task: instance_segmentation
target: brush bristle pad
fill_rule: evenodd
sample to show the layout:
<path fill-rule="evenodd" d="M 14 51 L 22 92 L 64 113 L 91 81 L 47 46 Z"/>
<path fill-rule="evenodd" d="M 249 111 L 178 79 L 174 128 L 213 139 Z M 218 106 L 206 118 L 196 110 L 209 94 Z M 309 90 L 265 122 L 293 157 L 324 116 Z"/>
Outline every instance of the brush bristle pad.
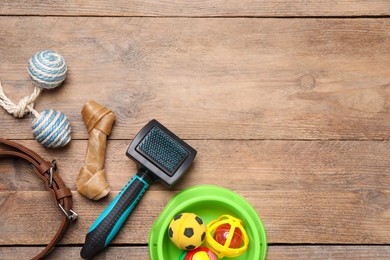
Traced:
<path fill-rule="evenodd" d="M 136 150 L 144 156 L 155 165 L 165 172 L 167 175 L 172 176 L 180 166 L 187 157 L 189 153 L 185 148 L 159 128 L 154 126 L 137 146 Z"/>

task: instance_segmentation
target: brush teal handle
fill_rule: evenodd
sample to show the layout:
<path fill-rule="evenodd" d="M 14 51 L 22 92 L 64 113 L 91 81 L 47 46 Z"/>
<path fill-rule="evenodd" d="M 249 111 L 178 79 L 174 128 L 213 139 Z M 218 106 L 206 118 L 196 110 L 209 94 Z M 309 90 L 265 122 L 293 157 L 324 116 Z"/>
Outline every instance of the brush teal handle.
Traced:
<path fill-rule="evenodd" d="M 150 180 L 145 173 L 140 172 L 133 177 L 117 196 L 103 212 L 94 223 L 87 233 L 85 243 L 80 254 L 82 258 L 87 259 L 91 258 L 94 254 L 103 249 L 108 245 L 115 236 L 144 193 L 148 188 L 150 184 Z"/>

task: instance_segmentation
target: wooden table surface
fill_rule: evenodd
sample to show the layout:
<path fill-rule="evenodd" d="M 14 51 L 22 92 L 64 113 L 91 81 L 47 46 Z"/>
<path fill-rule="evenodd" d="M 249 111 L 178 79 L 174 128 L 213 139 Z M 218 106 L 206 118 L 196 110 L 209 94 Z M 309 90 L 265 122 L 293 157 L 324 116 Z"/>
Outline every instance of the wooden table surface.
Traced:
<path fill-rule="evenodd" d="M 211 184 L 228 188 L 240 194 L 252 204 L 261 218 L 266 229 L 269 245 L 267 259 L 390 259 L 390 2 L 386 0 L 361 1 L 355 0 L 282 1 L 258 0 L 226 1 L 128 1 L 124 0 L 112 1 L 95 0 L 43 1 L 1 0 L 0 7 L 0 78 L 6 95 L 16 101 L 32 92 L 33 86 L 26 71 L 28 58 L 41 49 L 54 49 L 63 55 L 68 65 L 68 75 L 64 85 L 55 90 L 42 93 L 34 106 L 38 112 L 51 107 L 68 115 L 73 130 L 71 143 L 64 149 L 45 149 L 32 138 L 30 115 L 18 120 L 0 108 L 0 136 L 29 146 L 48 160 L 57 159 L 61 176 L 73 192 L 75 210 L 80 216 L 48 259 L 77 259 L 87 231 L 97 217 L 134 174 L 136 165 L 125 156 L 125 150 L 137 132 L 152 118 L 158 120 L 198 150 L 198 155 L 189 173 L 171 190 L 158 183 L 152 186 L 110 246 L 96 259 L 149 259 L 147 243 L 151 226 L 171 197 L 177 192 L 194 185 Z M 61 214 L 51 201 L 49 194 L 28 165 L 18 160 L 2 159 L 0 163 L 0 259 L 25 259 L 37 253 L 50 239 L 58 225 Z M 97 202 L 88 200 L 76 192 L 75 179 L 84 161 L 88 135 L 80 113 L 82 107 L 90 98 L 112 109 L 117 117 L 107 147 L 106 162 L 107 178 L 112 190 L 107 198 Z"/>

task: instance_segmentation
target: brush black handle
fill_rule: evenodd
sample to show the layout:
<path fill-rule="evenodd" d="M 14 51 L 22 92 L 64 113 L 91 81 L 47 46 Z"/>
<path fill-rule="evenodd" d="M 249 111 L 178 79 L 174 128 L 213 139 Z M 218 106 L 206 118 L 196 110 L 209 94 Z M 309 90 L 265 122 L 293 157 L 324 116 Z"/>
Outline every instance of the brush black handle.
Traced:
<path fill-rule="evenodd" d="M 103 249 L 108 245 L 117 233 L 140 199 L 145 191 L 147 190 L 151 182 L 150 176 L 143 172 L 138 172 L 128 183 L 117 196 L 103 212 L 94 223 L 87 233 L 85 243 L 80 254 L 83 259 L 90 259 L 94 254 Z"/>

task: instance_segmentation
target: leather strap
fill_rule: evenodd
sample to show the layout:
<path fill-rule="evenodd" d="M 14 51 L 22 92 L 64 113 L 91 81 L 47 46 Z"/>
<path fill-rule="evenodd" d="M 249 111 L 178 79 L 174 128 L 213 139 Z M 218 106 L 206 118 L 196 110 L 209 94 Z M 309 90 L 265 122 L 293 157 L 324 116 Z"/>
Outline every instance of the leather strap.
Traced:
<path fill-rule="evenodd" d="M 72 209 L 73 204 L 71 191 L 65 184 L 57 172 L 55 161 L 50 162 L 45 160 L 36 153 L 22 145 L 16 143 L 2 138 L 0 138 L 0 143 L 9 148 L 4 150 L 0 148 L 0 158 L 9 157 L 18 157 L 32 164 L 34 172 L 43 180 L 45 186 L 50 193 L 55 204 L 61 211 L 63 215 L 59 229 L 46 247 L 38 254 L 31 259 L 41 259 L 51 252 L 51 251 L 63 236 L 70 222 L 77 219 L 77 214 Z"/>

